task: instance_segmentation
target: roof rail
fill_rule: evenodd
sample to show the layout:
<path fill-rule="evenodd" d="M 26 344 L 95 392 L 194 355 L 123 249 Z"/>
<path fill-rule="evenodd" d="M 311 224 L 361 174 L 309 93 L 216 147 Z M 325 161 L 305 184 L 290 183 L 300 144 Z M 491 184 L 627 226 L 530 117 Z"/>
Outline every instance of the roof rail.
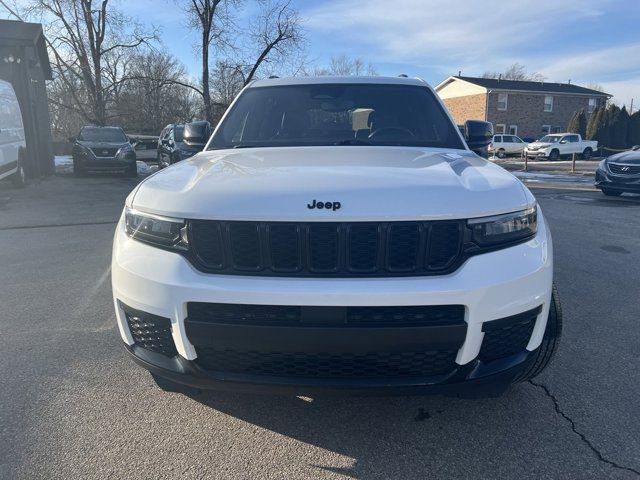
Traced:
<path fill-rule="evenodd" d="M 271 75 L 267 78 L 270 79 L 277 79 L 280 78 L 276 75 Z"/>
<path fill-rule="evenodd" d="M 408 78 L 408 75 L 403 73 L 402 73 L 397 76 L 403 78 Z"/>

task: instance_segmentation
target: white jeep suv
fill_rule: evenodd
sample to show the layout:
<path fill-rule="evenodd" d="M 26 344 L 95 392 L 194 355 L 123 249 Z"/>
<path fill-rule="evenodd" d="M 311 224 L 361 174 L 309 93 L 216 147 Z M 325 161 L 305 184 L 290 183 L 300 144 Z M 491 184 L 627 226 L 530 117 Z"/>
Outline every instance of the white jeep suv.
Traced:
<path fill-rule="evenodd" d="M 130 194 L 115 233 L 112 272 L 114 301 L 120 333 L 134 361 L 151 371 L 159 386 L 174 391 L 216 387 L 307 394 L 327 391 L 389 393 L 434 393 L 479 396 L 500 394 L 512 382 L 531 378 L 547 366 L 559 340 L 562 319 L 552 284 L 552 244 L 548 226 L 532 194 L 513 175 L 474 154 L 467 145 L 486 146 L 493 136 L 490 123 L 468 122 L 463 136 L 432 89 L 421 80 L 404 78 L 323 78 L 263 79 L 246 86 L 225 114 L 203 152 L 150 176 Z"/>

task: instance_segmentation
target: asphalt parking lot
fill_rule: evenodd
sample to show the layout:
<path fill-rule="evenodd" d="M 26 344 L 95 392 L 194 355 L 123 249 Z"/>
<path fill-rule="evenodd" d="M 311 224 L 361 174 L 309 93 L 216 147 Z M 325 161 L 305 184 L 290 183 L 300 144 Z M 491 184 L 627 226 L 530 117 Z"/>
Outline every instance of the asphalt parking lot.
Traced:
<path fill-rule="evenodd" d="M 549 369 L 532 383 L 519 384 L 499 399 L 466 400 L 437 397 L 351 398 L 307 398 L 205 393 L 191 397 L 160 392 L 147 373 L 126 359 L 114 322 L 109 270 L 113 230 L 125 197 L 136 181 L 114 177 L 71 178 L 57 176 L 19 191 L 0 184 L 0 443 L 0 479 L 66 478 L 354 478 L 361 479 L 450 478 L 623 479 L 640 478 L 640 248 L 640 196 L 605 197 L 599 192 L 562 186 L 533 189 L 551 225 L 555 243 L 556 279 L 564 310 L 564 337 L 558 355 Z"/>

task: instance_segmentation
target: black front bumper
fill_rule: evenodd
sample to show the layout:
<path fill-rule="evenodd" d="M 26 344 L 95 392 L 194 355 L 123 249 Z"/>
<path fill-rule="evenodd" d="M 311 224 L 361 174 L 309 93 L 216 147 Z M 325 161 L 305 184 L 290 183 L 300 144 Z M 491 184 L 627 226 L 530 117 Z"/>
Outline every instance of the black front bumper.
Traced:
<path fill-rule="evenodd" d="M 595 176 L 595 188 L 604 189 L 615 191 L 634 193 L 640 193 L 640 177 L 636 175 L 632 176 L 616 175 L 611 174 L 605 171 L 601 168 L 597 168 Z"/>
<path fill-rule="evenodd" d="M 286 394 L 295 395 L 409 395 L 432 394 L 451 396 L 478 397 L 495 396 L 502 394 L 534 362 L 537 351 L 523 351 L 514 355 L 487 363 L 476 359 L 468 364 L 459 366 L 448 374 L 430 377 L 406 379 L 402 378 L 368 379 L 328 379 L 318 378 L 308 379 L 222 373 L 213 373 L 202 368 L 197 364 L 178 355 L 171 358 L 142 348 L 136 345 L 130 346 L 126 345 L 126 349 L 136 363 L 154 374 L 178 383 L 199 389 L 226 390 L 251 393 Z"/>
<path fill-rule="evenodd" d="M 187 305 L 189 315 L 185 320 L 185 333 L 199 356 L 191 362 L 179 355 L 172 338 L 171 320 L 120 304 L 135 344 L 126 347 L 135 362 L 159 376 L 190 387 L 302 395 L 329 394 L 436 394 L 478 396 L 498 396 L 535 361 L 536 353 L 525 350 L 543 306 L 483 324 L 484 340 L 477 359 L 461 366 L 454 361 L 465 340 L 468 326 L 464 319 L 464 307 L 460 305 L 377 307 L 312 307 L 217 304 L 192 302 Z"/>
<path fill-rule="evenodd" d="M 91 172 L 123 172 L 136 166 L 136 158 L 134 157 L 122 159 L 114 158 L 101 158 L 95 159 L 78 157 L 77 162 L 82 169 Z"/>

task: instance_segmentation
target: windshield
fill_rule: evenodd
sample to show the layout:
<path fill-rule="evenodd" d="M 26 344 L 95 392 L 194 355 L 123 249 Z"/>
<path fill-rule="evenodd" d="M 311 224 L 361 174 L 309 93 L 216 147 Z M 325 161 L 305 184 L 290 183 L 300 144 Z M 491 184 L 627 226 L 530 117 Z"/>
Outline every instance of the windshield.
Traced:
<path fill-rule="evenodd" d="M 177 144 L 178 143 L 183 141 L 184 125 L 179 125 L 174 128 L 174 140 Z"/>
<path fill-rule="evenodd" d="M 352 84 L 314 84 L 250 88 L 241 95 L 215 134 L 209 148 L 214 149 L 246 147 L 353 145 L 395 145 L 465 149 L 457 130 L 431 91 L 424 87 L 405 85 Z"/>
<path fill-rule="evenodd" d="M 78 140 L 82 141 L 112 143 L 126 143 L 128 140 L 122 129 L 114 127 L 86 127 L 81 129 Z"/>
<path fill-rule="evenodd" d="M 556 143 L 560 140 L 561 136 L 557 136 L 547 135 L 538 140 L 541 142 L 548 143 Z"/>

